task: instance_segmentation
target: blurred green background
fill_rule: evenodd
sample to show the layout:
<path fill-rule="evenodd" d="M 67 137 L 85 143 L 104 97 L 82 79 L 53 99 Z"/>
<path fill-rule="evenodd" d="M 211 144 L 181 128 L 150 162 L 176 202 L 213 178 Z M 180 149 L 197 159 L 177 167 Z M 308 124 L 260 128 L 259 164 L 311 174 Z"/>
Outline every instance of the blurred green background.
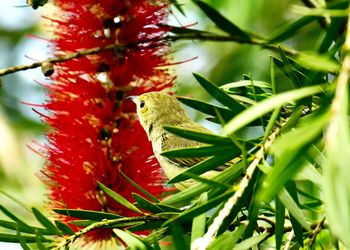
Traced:
<path fill-rule="evenodd" d="M 2 86 L 0 90 L 0 190 L 16 198 L 28 206 L 43 207 L 46 193 L 43 185 L 37 176 L 45 160 L 31 150 L 27 146 L 38 148 L 35 142 L 45 144 L 44 128 L 38 116 L 29 106 L 20 102 L 41 103 L 45 100 L 45 93 L 43 89 L 37 82 L 49 82 L 43 77 L 39 68 L 2 77 Z M 171 57 L 174 62 L 184 61 L 193 58 L 197 59 L 172 67 L 178 76 L 176 87 L 177 93 L 203 100 L 210 100 L 209 96 L 201 89 L 192 76 L 192 72 L 197 72 L 205 76 L 215 83 L 222 84 L 242 79 L 243 74 L 250 74 L 253 79 L 269 81 L 270 69 L 269 57 L 273 52 L 249 45 L 243 45 L 230 42 L 221 43 L 216 42 L 180 41 L 173 45 Z M 47 58 L 49 52 L 46 39 L 50 39 L 49 23 L 40 17 L 52 12 L 52 6 L 48 5 L 35 11 L 28 7 L 15 7 L 27 4 L 22 0 L 0 0 L 0 68 L 21 64 L 27 64 Z M 284 0 L 208 0 L 208 2 L 241 28 L 262 35 L 268 35 L 283 24 L 298 17 L 289 11 L 293 4 L 302 4 L 302 1 Z M 170 18 L 171 25 L 185 25 L 194 24 L 191 28 L 220 32 L 190 0 L 180 0 L 186 15 L 182 15 L 173 7 L 174 13 Z M 312 24 L 303 29 L 298 36 L 287 41 L 290 46 L 305 50 L 313 48 L 320 30 L 317 24 Z M 2 193 L 0 193 L 0 203 L 12 211 L 17 211 L 20 217 L 26 212 Z M 204 121 L 200 114 L 193 113 L 189 110 L 194 119 Z M 287 81 L 281 76 L 277 76 L 282 81 Z M 213 126 L 207 122 L 208 127 Z"/>

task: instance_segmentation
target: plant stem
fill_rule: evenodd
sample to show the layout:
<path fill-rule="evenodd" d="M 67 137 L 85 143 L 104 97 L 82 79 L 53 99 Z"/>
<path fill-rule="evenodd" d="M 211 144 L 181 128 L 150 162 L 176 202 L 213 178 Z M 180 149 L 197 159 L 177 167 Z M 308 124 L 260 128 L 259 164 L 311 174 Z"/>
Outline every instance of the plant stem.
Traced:
<path fill-rule="evenodd" d="M 176 36 L 172 35 L 166 36 L 162 38 L 152 39 L 147 40 L 136 43 L 132 43 L 124 45 L 120 44 L 113 44 L 107 45 L 103 47 L 96 47 L 88 49 L 84 49 L 77 52 L 67 53 L 65 55 L 56 57 L 49 58 L 45 60 L 25 65 L 18 65 L 0 70 L 0 76 L 2 76 L 20 71 L 42 67 L 44 63 L 52 63 L 52 64 L 66 61 L 79 58 L 85 56 L 98 53 L 102 51 L 114 50 L 121 49 L 119 50 L 128 49 L 145 49 L 145 46 L 141 46 L 139 45 L 155 42 L 163 42 L 183 40 L 196 40 L 203 41 L 226 42 L 235 42 L 245 44 L 257 45 L 274 51 L 278 51 L 279 47 L 287 54 L 292 55 L 298 54 L 298 51 L 286 46 L 279 44 L 268 44 L 265 40 L 253 38 L 248 41 L 239 39 L 241 38 L 234 36 L 221 35 L 210 33 L 202 33 L 193 33 L 177 35 Z"/>

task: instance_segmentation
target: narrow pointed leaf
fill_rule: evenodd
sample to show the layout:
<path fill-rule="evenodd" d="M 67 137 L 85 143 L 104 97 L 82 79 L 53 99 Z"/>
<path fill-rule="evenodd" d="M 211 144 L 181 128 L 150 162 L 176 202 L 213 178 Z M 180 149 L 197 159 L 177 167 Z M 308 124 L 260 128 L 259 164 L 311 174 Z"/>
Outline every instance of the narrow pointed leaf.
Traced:
<path fill-rule="evenodd" d="M 159 202 L 159 200 L 149 192 L 148 191 L 144 189 L 130 178 L 121 171 L 120 172 L 123 176 L 123 177 L 127 179 L 128 183 L 129 182 L 140 191 L 145 195 L 151 200 L 157 203 Z"/>
<path fill-rule="evenodd" d="M 275 202 L 276 206 L 275 221 L 276 221 L 275 228 L 275 234 L 276 248 L 277 250 L 281 249 L 284 232 L 285 213 L 285 208 L 284 206 L 277 196 L 276 197 Z"/>
<path fill-rule="evenodd" d="M 250 249 L 258 245 L 267 238 L 268 238 L 269 234 L 270 233 L 264 233 L 256 235 L 255 235 L 247 239 L 246 239 L 239 243 L 235 245 L 234 250 L 243 250 Z"/>
<path fill-rule="evenodd" d="M 299 18 L 301 19 L 296 20 L 281 26 L 278 29 L 271 33 L 271 34 L 266 40 L 270 41 L 268 42 L 270 43 L 274 43 L 283 41 L 291 37 L 296 34 L 299 30 L 303 28 L 310 23 L 318 19 L 317 17 L 310 16 L 307 16 L 303 17 Z"/>
<path fill-rule="evenodd" d="M 40 223 L 41 224 L 48 230 L 52 233 L 56 235 L 61 236 L 62 234 L 52 222 L 37 209 L 36 208 L 32 208 L 33 213 L 36 218 Z"/>
<path fill-rule="evenodd" d="M 89 210 L 71 209 L 53 209 L 53 211 L 59 214 L 81 219 L 85 219 L 89 220 L 100 221 L 104 219 L 117 219 L 122 217 L 118 215 L 110 213 L 94 211 Z"/>
<path fill-rule="evenodd" d="M 202 193 L 210 189 L 211 185 L 205 183 L 201 183 L 186 189 L 163 200 L 161 204 L 167 204 L 165 205 L 173 204 L 177 204 L 181 202 L 187 201 L 195 198 Z M 218 175 L 211 179 L 217 182 L 230 183 L 234 180 L 239 178 L 241 175 L 243 171 L 243 165 L 242 163 L 238 163 L 233 167 L 228 168 L 223 171 Z"/>
<path fill-rule="evenodd" d="M 139 195 L 135 193 L 132 194 L 134 198 L 137 203 L 137 204 L 140 208 L 152 213 L 157 214 L 155 213 L 165 212 L 162 209 L 155 204 L 152 203 L 146 199 Z"/>
<path fill-rule="evenodd" d="M 35 233 L 34 229 L 23 221 L 21 220 L 11 212 L 1 205 L 0 206 L 0 210 L 8 217 L 17 223 L 19 228 L 23 228 L 23 229 L 28 231 L 29 232 Z"/>
<path fill-rule="evenodd" d="M 310 226 L 303 213 L 296 203 L 287 191 L 283 188 L 277 195 L 279 199 L 288 211 L 304 229 L 309 230 L 310 228 Z"/>
<path fill-rule="evenodd" d="M 55 223 L 58 229 L 64 234 L 69 235 L 73 235 L 74 233 L 74 231 L 66 224 L 57 220 L 55 220 Z"/>
<path fill-rule="evenodd" d="M 231 97 L 225 92 L 221 89 L 209 81 L 199 74 L 193 73 L 193 74 L 196 79 L 205 90 L 219 102 L 230 109 L 238 113 L 239 112 L 244 110 L 245 108 L 244 106 Z"/>
<path fill-rule="evenodd" d="M 175 177 L 168 181 L 168 183 L 176 183 L 190 178 L 185 174 L 188 173 L 199 175 L 204 173 L 207 171 L 212 170 L 216 168 L 221 166 L 226 163 L 230 160 L 237 156 L 236 153 L 228 152 L 226 154 L 222 155 L 216 155 L 205 160 L 193 166 L 187 170 L 181 173 Z"/>
<path fill-rule="evenodd" d="M 204 211 L 203 213 L 198 215 L 193 218 L 191 233 L 191 243 L 192 243 L 198 238 L 203 236 L 205 232 L 206 224 L 206 214 Z M 208 194 L 205 192 L 199 197 L 198 202 L 196 206 L 200 206 L 204 204 L 208 201 Z"/>
<path fill-rule="evenodd" d="M 168 126 L 164 126 L 163 128 L 167 131 L 171 133 L 175 134 L 181 137 L 192 140 L 208 144 L 230 145 L 233 145 L 232 140 L 228 138 L 223 136 L 212 134 L 200 132 L 195 131 L 181 128 Z"/>
<path fill-rule="evenodd" d="M 316 94 L 324 91 L 325 86 L 321 85 L 317 85 L 315 86 L 302 88 L 285 92 L 271 97 L 262 101 L 242 112 L 226 124 L 223 128 L 223 134 L 232 134 L 244 126 L 277 108 L 278 108 L 285 104 Z"/>
<path fill-rule="evenodd" d="M 175 223 L 174 223 L 170 225 L 170 229 L 172 237 L 172 241 L 174 245 L 175 249 L 188 250 L 190 249 L 184 237 L 184 234 L 182 229 L 180 225 Z"/>
<path fill-rule="evenodd" d="M 179 97 L 177 99 L 184 104 L 201 112 L 208 115 L 215 116 L 216 116 L 216 114 L 215 110 L 216 110 L 221 114 L 224 119 L 224 120 L 228 120 L 234 117 L 238 112 L 225 108 L 220 107 L 215 105 L 200 101 L 187 98 Z"/>
<path fill-rule="evenodd" d="M 18 230 L 17 233 L 17 234 L 19 241 L 19 242 L 23 250 L 30 250 L 32 249 L 28 246 L 26 241 L 24 237 L 23 238 L 21 234 Z"/>
<path fill-rule="evenodd" d="M 139 238 L 132 234 L 128 232 L 118 229 L 113 229 L 113 232 L 124 242 L 128 245 L 129 249 L 142 250 L 150 250 L 153 249 L 149 246 Z"/>
<path fill-rule="evenodd" d="M 6 242 L 19 243 L 19 240 L 18 235 L 8 234 L 4 233 L 0 233 L 0 242 Z M 26 243 L 35 243 L 36 241 L 36 237 L 34 236 L 27 236 L 23 235 L 21 236 L 24 240 L 25 238 Z M 51 242 L 52 240 L 45 238 L 40 239 L 44 242 Z"/>
<path fill-rule="evenodd" d="M 296 73 L 295 73 L 291 63 L 287 57 L 284 52 L 281 48 L 279 48 L 279 52 L 281 56 L 285 69 L 285 71 L 290 79 L 291 79 L 295 87 L 295 88 L 299 88 L 303 86 L 303 85 L 300 79 Z"/>
<path fill-rule="evenodd" d="M 195 0 L 192 1 L 208 16 L 209 20 L 210 19 L 215 23 L 218 28 L 232 35 L 241 39 L 241 41 L 250 41 L 251 39 L 250 35 L 248 34 L 230 21 L 219 13 L 218 11 L 203 1 Z"/>
<path fill-rule="evenodd" d="M 103 183 L 98 182 L 98 184 L 99 188 L 116 201 L 120 204 L 129 209 L 137 213 L 142 214 L 144 213 L 138 209 L 138 208 L 123 197 L 107 187 L 102 184 Z"/>
<path fill-rule="evenodd" d="M 16 222 L 4 220 L 0 220 L 0 227 L 1 227 L 12 230 L 19 230 L 20 232 L 32 234 L 36 232 L 35 231 L 39 232 L 42 234 L 46 235 L 50 235 L 51 234 L 49 231 L 44 228 L 35 227 L 31 226 L 27 227 L 24 227 L 19 224 L 16 223 Z"/>
<path fill-rule="evenodd" d="M 237 147 L 229 146 L 209 145 L 211 146 L 193 147 L 183 148 L 179 149 L 169 150 L 162 152 L 161 155 L 170 158 L 187 158 L 202 157 L 206 157 L 215 155 L 224 154 L 229 151 L 234 152 L 238 155 L 240 151 Z"/>

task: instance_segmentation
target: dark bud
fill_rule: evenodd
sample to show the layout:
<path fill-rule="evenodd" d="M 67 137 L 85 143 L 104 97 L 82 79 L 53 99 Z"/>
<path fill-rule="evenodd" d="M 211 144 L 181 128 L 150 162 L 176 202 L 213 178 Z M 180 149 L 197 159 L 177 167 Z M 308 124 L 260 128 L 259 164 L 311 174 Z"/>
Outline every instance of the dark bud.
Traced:
<path fill-rule="evenodd" d="M 42 63 L 41 68 L 42 72 L 46 77 L 51 76 L 54 72 L 54 67 L 52 63 L 50 62 L 46 61 Z"/>

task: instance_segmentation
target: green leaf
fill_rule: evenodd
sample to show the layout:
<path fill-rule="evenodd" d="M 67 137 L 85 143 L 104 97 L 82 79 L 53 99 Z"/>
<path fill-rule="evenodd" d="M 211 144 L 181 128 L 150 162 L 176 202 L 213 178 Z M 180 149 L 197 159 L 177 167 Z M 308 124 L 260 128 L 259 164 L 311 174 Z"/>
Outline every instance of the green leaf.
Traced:
<path fill-rule="evenodd" d="M 237 156 L 236 152 L 227 152 L 226 154 L 218 155 L 213 156 L 196 164 L 185 171 L 184 171 L 168 181 L 169 185 L 171 183 L 175 183 L 183 181 L 189 179 L 189 176 L 186 175 L 187 173 L 199 175 L 204 173 L 207 171 L 212 170 L 221 166 L 226 163 L 230 160 Z"/>
<path fill-rule="evenodd" d="M 142 214 L 144 213 L 141 211 L 135 206 L 123 197 L 107 187 L 102 184 L 103 183 L 98 182 L 98 187 L 113 199 L 123 206 L 137 213 Z"/>
<path fill-rule="evenodd" d="M 55 220 L 55 223 L 58 229 L 64 234 L 69 235 L 73 235 L 74 233 L 74 231 L 65 223 L 61 222 L 57 220 Z"/>
<path fill-rule="evenodd" d="M 49 235 L 52 233 L 50 231 L 49 233 L 46 229 L 37 227 L 29 226 L 29 229 L 28 227 L 24 227 L 17 223 L 12 221 L 0 220 L 0 227 L 6 228 L 12 230 L 18 230 L 21 232 L 25 233 L 34 234 L 35 232 L 36 231 L 42 233 L 40 234 Z"/>
<path fill-rule="evenodd" d="M 178 97 L 177 99 L 184 104 L 201 112 L 205 114 L 210 115 L 215 117 L 216 115 L 216 110 L 221 114 L 225 121 L 228 120 L 232 119 L 235 115 L 239 113 L 234 110 L 232 110 L 224 108 L 201 101 L 189 99 L 189 98 Z"/>
<path fill-rule="evenodd" d="M 33 213 L 36 218 L 40 223 L 41 224 L 49 231 L 53 234 L 55 235 L 62 236 L 62 234 L 52 222 L 37 209 L 36 208 L 32 208 Z"/>
<path fill-rule="evenodd" d="M 270 36 L 266 39 L 269 43 L 275 43 L 283 41 L 291 37 L 296 34 L 296 32 L 303 28 L 310 23 L 318 19 L 316 17 L 306 16 L 307 17 L 302 17 L 299 19 L 286 24 L 281 26 L 276 30 L 272 32 Z"/>
<path fill-rule="evenodd" d="M 144 222 L 134 226 L 128 227 L 128 230 L 132 232 L 135 232 L 147 230 L 152 230 L 161 228 L 162 224 L 167 220 L 163 219 L 165 220 L 152 221 Z"/>
<path fill-rule="evenodd" d="M 246 239 L 239 243 L 235 245 L 234 250 L 246 250 L 256 246 L 269 237 L 269 233 L 260 233 L 262 234 L 255 235 L 247 239 Z"/>
<path fill-rule="evenodd" d="M 182 4 L 179 4 L 177 0 L 170 0 L 170 3 L 175 6 L 175 7 L 181 14 L 185 16 L 185 13 L 182 7 Z"/>
<path fill-rule="evenodd" d="M 113 229 L 113 231 L 117 236 L 119 238 L 124 242 L 126 243 L 129 249 L 138 250 L 151 250 L 152 248 L 139 238 L 137 237 L 133 234 L 129 232 L 118 229 Z"/>
<path fill-rule="evenodd" d="M 209 145 L 211 146 L 194 147 L 190 147 L 178 149 L 169 150 L 165 151 L 162 152 L 161 155 L 169 158 L 187 158 L 202 157 L 206 157 L 215 155 L 224 154 L 229 151 L 233 151 L 237 156 L 240 152 L 240 151 L 237 147 L 229 146 Z"/>
<path fill-rule="evenodd" d="M 164 126 L 163 128 L 167 131 L 171 133 L 179 136 L 184 138 L 200 142 L 208 144 L 218 144 L 223 146 L 224 145 L 233 145 L 232 141 L 228 138 L 223 136 L 212 134 L 200 132 L 195 131 L 176 127 L 168 126 Z"/>
<path fill-rule="evenodd" d="M 133 185 L 135 187 L 141 192 L 145 195 L 151 200 L 157 203 L 159 202 L 159 200 L 149 192 L 148 191 L 144 189 L 130 178 L 121 171 L 120 172 L 123 176 L 123 177 L 127 179 L 127 181 Z"/>
<path fill-rule="evenodd" d="M 20 241 L 18 235 L 8 234 L 4 233 L 0 233 L 0 242 L 6 242 L 19 243 Z M 29 236 L 23 235 L 21 236 L 26 242 L 27 243 L 35 243 L 37 241 L 36 236 Z M 53 240 L 45 238 L 41 238 L 42 241 L 45 242 L 50 242 Z"/>
<path fill-rule="evenodd" d="M 265 88 L 269 89 L 271 88 L 271 84 L 268 83 L 263 81 L 251 80 L 240 80 L 240 81 L 228 83 L 220 86 L 220 88 L 224 90 L 225 92 L 229 92 L 236 89 L 236 88 L 247 87 L 252 87 L 252 86 L 261 88 Z"/>
<path fill-rule="evenodd" d="M 110 213 L 94 211 L 89 210 L 71 209 L 53 209 L 53 211 L 59 214 L 64 215 L 71 217 L 82 219 L 98 221 L 100 221 L 104 219 L 113 219 L 122 218 L 119 215 Z"/>
<path fill-rule="evenodd" d="M 176 223 L 172 223 L 174 224 L 171 224 L 170 229 L 172 237 L 172 241 L 175 247 L 175 249 L 188 250 L 190 249 L 184 237 L 184 234 L 182 229 L 180 225 Z"/>
<path fill-rule="evenodd" d="M 328 113 L 325 114 L 317 115 L 313 115 L 304 120 L 303 124 L 276 140 L 272 147 L 272 151 L 276 157 L 276 161 L 275 165 L 267 175 L 265 181 L 266 188 L 260 190 L 260 194 L 259 196 L 262 200 L 269 201 L 273 198 L 276 193 L 280 191 L 285 183 L 296 175 L 306 163 L 305 153 L 312 144 L 321 134 L 329 118 Z"/>
<path fill-rule="evenodd" d="M 336 73 L 338 72 L 340 68 L 340 64 L 336 61 L 332 59 L 327 55 L 322 54 L 318 54 L 314 52 L 307 52 L 303 53 L 299 53 L 297 57 L 296 58 L 297 63 L 298 63 L 304 67 L 311 70 L 319 71 L 329 73 L 327 72 Z"/>
<path fill-rule="evenodd" d="M 17 234 L 19 241 L 19 242 L 23 250 L 31 250 L 31 249 L 27 244 L 26 239 L 23 237 L 22 236 L 20 232 L 18 231 L 17 230 Z"/>
<path fill-rule="evenodd" d="M 285 71 L 290 79 L 291 79 L 295 87 L 295 88 L 299 88 L 303 86 L 303 84 L 296 73 L 293 71 L 295 71 L 290 61 L 287 57 L 283 50 L 279 47 L 279 52 L 281 56 L 281 58 L 285 68 Z"/>
<path fill-rule="evenodd" d="M 245 230 L 245 226 L 243 225 L 241 225 L 232 232 L 228 232 L 228 231 L 223 234 L 222 234 L 215 239 L 209 247 L 208 249 L 211 250 L 216 250 L 221 249 L 226 250 L 231 249 L 235 249 L 234 247 L 244 232 Z"/>
<path fill-rule="evenodd" d="M 283 188 L 277 195 L 279 199 L 285 207 L 289 212 L 304 229 L 309 230 L 310 230 L 310 226 L 304 215 L 302 211 L 295 202 L 288 192 Z"/>
<path fill-rule="evenodd" d="M 134 198 L 137 203 L 137 204 L 140 208 L 152 213 L 157 214 L 155 213 L 165 212 L 162 209 L 155 204 L 152 203 L 146 199 L 139 195 L 135 193 L 132 194 Z"/>
<path fill-rule="evenodd" d="M 35 233 L 34 229 L 23 221 L 21 220 L 16 216 L 4 207 L 1 204 L 0 206 L 0 210 L 8 217 L 17 223 L 19 229 L 25 230 L 32 233 Z"/>
<path fill-rule="evenodd" d="M 176 204 L 196 198 L 202 193 L 210 189 L 211 187 L 212 186 L 205 183 L 200 183 L 196 185 L 186 189 L 178 193 L 164 199 L 161 204 L 165 204 L 167 205 L 172 204 Z M 241 163 L 237 163 L 234 167 L 230 167 L 221 172 L 220 174 L 212 178 L 213 181 L 227 183 L 231 183 L 233 179 L 234 180 L 240 177 L 243 171 L 243 164 Z"/>
<path fill-rule="evenodd" d="M 193 74 L 196 79 L 205 90 L 213 97 L 219 102 L 230 109 L 238 113 L 238 112 L 242 111 L 246 108 L 245 107 L 234 99 L 229 95 L 221 89 L 209 81 L 199 74 L 193 73 Z"/>
<path fill-rule="evenodd" d="M 242 112 L 231 120 L 223 128 L 223 134 L 229 135 L 235 133 L 239 129 L 262 116 L 287 103 L 289 103 L 324 91 L 324 85 L 317 85 L 315 86 L 302 88 L 285 92 L 271 97 L 266 99 L 262 101 Z"/>
<path fill-rule="evenodd" d="M 191 233 L 191 243 L 193 243 L 195 239 L 196 239 L 203 236 L 205 232 L 206 224 L 206 214 L 204 211 L 203 213 L 198 215 L 193 218 Z M 208 201 L 208 195 L 205 191 L 205 193 L 201 194 L 199 198 L 196 207 L 200 206 L 204 204 Z"/>
<path fill-rule="evenodd" d="M 168 226 L 175 222 L 183 222 L 190 221 L 196 216 L 198 216 L 215 207 L 222 202 L 227 200 L 227 199 L 233 195 L 233 191 L 228 191 L 200 205 L 195 206 L 188 209 L 183 212 L 175 217 L 172 218 L 167 221 L 162 225 L 164 226 Z"/>
<path fill-rule="evenodd" d="M 349 173 L 350 151 L 350 133 L 349 110 L 349 76 L 344 65 L 342 71 L 335 83 L 336 87 L 335 95 L 332 101 L 331 108 L 332 112 L 326 132 L 325 140 L 326 158 L 322 161 L 323 181 L 323 187 L 325 208 L 331 231 L 347 248 L 350 248 L 350 177 Z M 350 56 L 347 53 L 346 57 Z"/>
<path fill-rule="evenodd" d="M 276 206 L 275 221 L 275 234 L 276 248 L 277 250 L 281 249 L 284 232 L 285 213 L 285 208 L 283 204 L 278 197 L 279 196 L 276 196 L 275 201 Z"/>
<path fill-rule="evenodd" d="M 194 0 L 192 1 L 206 14 L 208 18 L 214 22 L 218 28 L 224 31 L 233 36 L 240 38 L 241 41 L 250 41 L 251 39 L 250 35 L 241 29 L 226 18 L 220 14 L 217 10 L 213 8 L 209 5 L 202 1 Z"/>

